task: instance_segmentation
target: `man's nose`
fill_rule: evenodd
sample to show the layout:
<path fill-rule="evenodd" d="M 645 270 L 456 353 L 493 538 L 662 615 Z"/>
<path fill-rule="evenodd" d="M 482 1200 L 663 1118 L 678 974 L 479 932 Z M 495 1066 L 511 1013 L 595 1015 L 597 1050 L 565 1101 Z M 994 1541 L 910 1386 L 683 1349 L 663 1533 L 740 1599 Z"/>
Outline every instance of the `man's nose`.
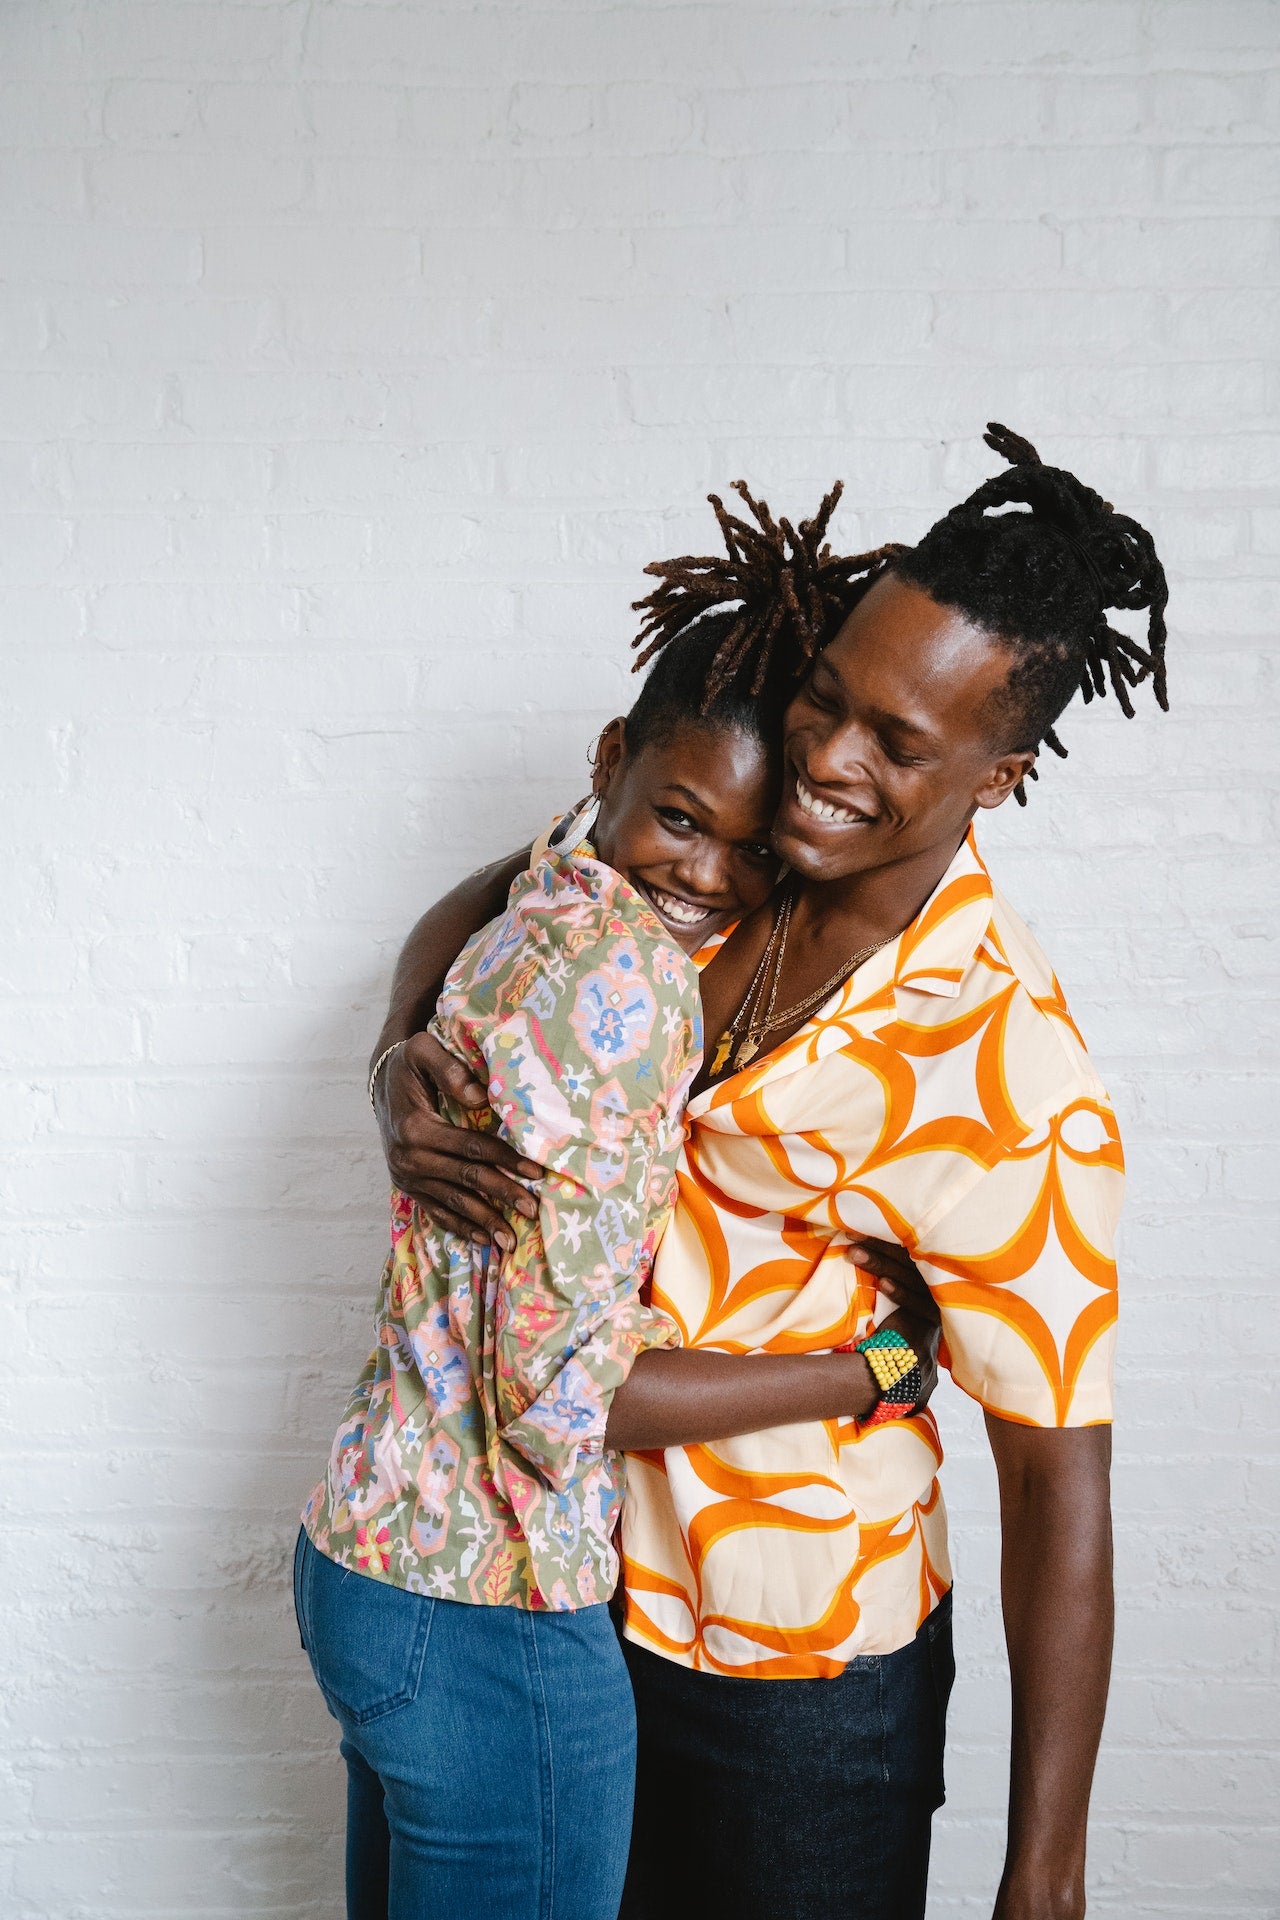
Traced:
<path fill-rule="evenodd" d="M 806 740 L 802 764 L 810 779 L 820 785 L 839 787 L 862 781 L 867 777 L 866 734 L 852 721 L 847 720 L 819 737 Z"/>

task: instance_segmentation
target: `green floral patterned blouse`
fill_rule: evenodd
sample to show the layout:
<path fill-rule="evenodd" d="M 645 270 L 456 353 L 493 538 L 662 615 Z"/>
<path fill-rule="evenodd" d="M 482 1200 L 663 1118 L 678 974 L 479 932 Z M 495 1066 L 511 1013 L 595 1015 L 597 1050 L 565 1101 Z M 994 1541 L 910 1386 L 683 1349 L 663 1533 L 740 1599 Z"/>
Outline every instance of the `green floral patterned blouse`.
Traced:
<path fill-rule="evenodd" d="M 391 1249 L 382 1278 L 372 1353 L 350 1396 L 324 1476 L 306 1504 L 303 1524 L 316 1547 L 343 1566 L 424 1594 L 478 1603 L 568 1610 L 606 1600 L 617 1582 L 618 1562 L 613 1537 L 623 1492 L 623 1458 L 603 1445 L 610 1399 L 642 1348 L 678 1342 L 673 1323 L 644 1304 L 653 1253 L 672 1202 L 685 1099 L 700 1058 L 701 1020 L 695 965 L 672 944 L 640 895 L 583 844 L 545 853 L 513 884 L 506 912 L 470 940 L 447 978 L 432 1029 L 488 1085 L 492 1113 L 447 1112 L 459 1124 L 495 1127 L 522 1153 L 546 1167 L 537 1218 L 509 1217 L 517 1245 L 500 1263 L 469 1241 L 436 1229 L 408 1195 L 393 1193 Z"/>

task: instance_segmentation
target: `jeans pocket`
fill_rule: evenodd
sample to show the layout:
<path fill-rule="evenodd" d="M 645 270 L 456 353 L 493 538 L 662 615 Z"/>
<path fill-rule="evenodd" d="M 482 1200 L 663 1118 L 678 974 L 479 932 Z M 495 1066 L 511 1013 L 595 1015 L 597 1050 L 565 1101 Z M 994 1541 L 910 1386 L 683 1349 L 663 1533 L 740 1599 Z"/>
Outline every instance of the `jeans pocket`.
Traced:
<path fill-rule="evenodd" d="M 292 1581 L 294 1611 L 302 1648 L 306 1652 L 307 1640 L 302 1601 L 302 1574 L 305 1563 L 304 1548 L 308 1543 L 305 1528 L 299 1527 L 293 1560 Z"/>
<path fill-rule="evenodd" d="M 304 1637 L 316 1679 L 337 1719 L 362 1726 L 410 1703 L 417 1695 L 437 1600 L 338 1566 L 306 1541 L 299 1581 Z"/>
<path fill-rule="evenodd" d="M 945 1802 L 945 1744 L 948 1707 L 956 1672 L 953 1639 L 951 1594 L 948 1590 L 926 1624 L 936 1717 L 938 1752 L 938 1806 Z"/>

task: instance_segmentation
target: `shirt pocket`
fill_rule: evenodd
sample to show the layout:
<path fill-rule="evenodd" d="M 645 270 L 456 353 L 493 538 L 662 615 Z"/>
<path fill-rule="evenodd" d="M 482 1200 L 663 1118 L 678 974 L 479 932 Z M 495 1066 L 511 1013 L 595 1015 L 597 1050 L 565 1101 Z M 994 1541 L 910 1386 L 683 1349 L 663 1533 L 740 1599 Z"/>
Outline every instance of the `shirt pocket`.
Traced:
<path fill-rule="evenodd" d="M 362 1726 L 413 1702 L 420 1686 L 426 1650 L 438 1601 L 340 1566 L 306 1542 L 298 1585 L 301 1623 L 315 1678 L 339 1721 Z"/>

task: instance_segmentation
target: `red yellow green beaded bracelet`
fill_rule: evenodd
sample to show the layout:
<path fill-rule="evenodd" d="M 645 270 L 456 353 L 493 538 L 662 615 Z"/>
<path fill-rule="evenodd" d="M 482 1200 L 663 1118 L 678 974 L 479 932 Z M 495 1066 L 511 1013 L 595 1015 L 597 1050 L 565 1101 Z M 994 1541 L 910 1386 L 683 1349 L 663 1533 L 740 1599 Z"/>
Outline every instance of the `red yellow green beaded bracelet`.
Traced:
<path fill-rule="evenodd" d="M 870 1426 L 909 1416 L 914 1412 L 923 1389 L 923 1378 L 917 1354 L 906 1339 L 897 1331 L 885 1328 L 877 1330 L 855 1346 L 854 1350 L 865 1357 L 880 1390 L 880 1396 L 872 1412 L 860 1424 Z"/>

